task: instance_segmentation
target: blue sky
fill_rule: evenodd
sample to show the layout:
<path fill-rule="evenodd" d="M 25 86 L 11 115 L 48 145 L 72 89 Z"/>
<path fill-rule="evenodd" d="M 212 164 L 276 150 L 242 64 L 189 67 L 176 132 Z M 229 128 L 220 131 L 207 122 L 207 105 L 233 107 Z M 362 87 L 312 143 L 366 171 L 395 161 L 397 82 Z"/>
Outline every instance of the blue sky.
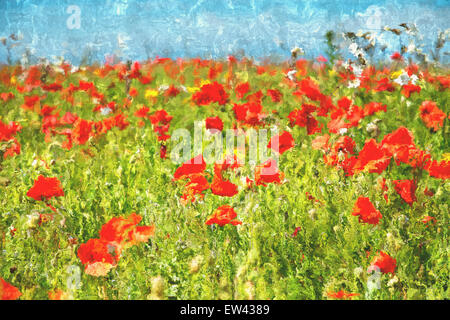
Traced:
<path fill-rule="evenodd" d="M 288 57 L 291 47 L 298 46 L 304 48 L 307 57 L 311 58 L 324 53 L 323 36 L 327 30 L 346 31 L 370 30 L 378 31 L 385 25 L 395 27 L 404 22 L 415 23 L 424 37 L 423 41 L 427 49 L 434 43 L 438 31 L 450 29 L 450 0 L 432 0 L 410 1 L 403 0 L 379 1 L 358 0 L 346 1 L 313 0 L 309 1 L 277 0 L 197 0 L 190 1 L 174 0 L 0 0 L 0 37 L 6 37 L 13 33 L 21 35 L 21 45 L 11 49 L 13 59 L 19 59 L 26 48 L 36 57 L 63 56 L 76 65 L 89 50 L 93 60 L 104 61 L 105 55 L 115 54 L 122 59 L 143 60 L 154 56 L 215 58 L 245 52 L 246 55 L 258 58 L 270 56 Z M 66 9 L 73 4 L 80 9 L 80 29 L 69 29 L 66 22 L 70 16 Z M 389 53 L 399 49 L 397 41 L 386 38 Z M 0 62 L 6 62 L 7 52 L 0 44 Z M 449 51 L 447 44 L 443 51 Z"/>

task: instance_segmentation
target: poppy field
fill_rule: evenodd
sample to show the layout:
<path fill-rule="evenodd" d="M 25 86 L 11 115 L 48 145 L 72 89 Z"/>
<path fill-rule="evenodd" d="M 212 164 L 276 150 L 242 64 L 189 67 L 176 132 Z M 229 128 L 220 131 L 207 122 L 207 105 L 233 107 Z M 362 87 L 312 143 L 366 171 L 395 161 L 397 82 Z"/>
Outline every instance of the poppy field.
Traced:
<path fill-rule="evenodd" d="M 113 62 L 75 67 L 67 63 L 0 66 L 0 299 L 44 299 L 282 299 L 449 299 L 449 263 L 448 231 L 450 159 L 449 70 L 445 66 L 417 64 L 395 52 L 386 63 L 357 65 L 321 56 L 313 60 L 299 58 L 293 50 L 291 61 L 258 63 L 248 58 L 229 57 L 221 60 L 155 58 L 140 62 Z M 238 152 L 250 158 L 248 149 L 236 148 L 221 162 L 207 162 L 202 153 L 208 146 L 208 139 L 202 140 L 199 153 L 192 147 L 187 161 L 178 164 L 171 155 L 179 143 L 172 137 L 179 128 L 194 136 L 195 122 L 200 123 L 203 136 L 225 135 L 226 130 L 248 142 L 247 131 L 277 128 L 278 133 L 256 148 L 268 152 L 269 158 L 238 162 Z"/>

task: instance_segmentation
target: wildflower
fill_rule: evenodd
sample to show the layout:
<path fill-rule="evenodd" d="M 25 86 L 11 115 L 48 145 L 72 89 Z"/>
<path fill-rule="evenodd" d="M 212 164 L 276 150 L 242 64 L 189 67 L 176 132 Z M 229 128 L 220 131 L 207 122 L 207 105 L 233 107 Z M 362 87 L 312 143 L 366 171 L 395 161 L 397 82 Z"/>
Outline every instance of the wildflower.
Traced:
<path fill-rule="evenodd" d="M 52 291 L 48 291 L 48 296 L 49 300 L 71 300 L 72 298 L 70 294 L 60 289 L 56 289 Z"/>
<path fill-rule="evenodd" d="M 53 197 L 57 197 L 64 196 L 64 192 L 61 186 L 61 182 L 56 177 L 52 178 L 47 178 L 41 175 L 35 181 L 33 187 L 27 192 L 27 196 L 32 198 L 37 201 L 41 201 L 44 197 L 47 201 L 48 200 Z"/>
<path fill-rule="evenodd" d="M 429 163 L 425 168 L 429 173 L 430 176 L 441 179 L 450 179 L 450 161 L 444 159 L 439 162 L 435 160 L 429 162 Z"/>
<path fill-rule="evenodd" d="M 238 193 L 238 187 L 230 181 L 225 180 L 219 175 L 215 175 L 211 184 L 211 189 L 213 194 L 217 195 L 222 196 L 232 197 Z"/>
<path fill-rule="evenodd" d="M 296 76 L 297 70 L 293 69 L 295 70 L 292 70 L 288 71 L 286 75 L 289 80 L 294 81 L 296 80 Z"/>
<path fill-rule="evenodd" d="M 312 148 L 316 150 L 320 150 L 324 151 L 328 150 L 329 146 L 328 144 L 330 137 L 328 134 L 324 134 L 326 135 L 318 136 L 311 142 L 311 144 Z"/>
<path fill-rule="evenodd" d="M 228 99 L 228 95 L 225 91 L 222 85 L 216 82 L 211 83 L 213 84 L 206 84 L 201 87 L 199 91 L 192 96 L 192 100 L 199 106 L 204 105 L 208 105 L 216 101 L 220 105 L 224 105 Z"/>
<path fill-rule="evenodd" d="M 320 63 L 324 63 L 328 61 L 326 58 L 321 55 L 315 59 Z"/>
<path fill-rule="evenodd" d="M 436 131 L 443 126 L 443 122 L 446 117 L 446 115 L 443 111 L 438 108 L 435 102 L 431 101 L 423 101 L 419 109 L 420 111 L 420 116 L 423 121 L 427 127 L 432 129 Z"/>
<path fill-rule="evenodd" d="M 296 227 L 292 235 L 292 237 L 296 237 L 299 231 L 301 231 L 301 227 Z"/>
<path fill-rule="evenodd" d="M 206 168 L 206 163 L 204 159 L 202 154 L 200 154 L 192 159 L 187 161 L 184 163 L 178 168 L 176 170 L 174 174 L 174 180 L 178 180 L 188 175 L 198 173 L 202 173 Z"/>
<path fill-rule="evenodd" d="M 290 121 L 290 125 L 293 126 L 297 125 L 301 127 L 306 127 L 308 135 L 311 135 L 318 132 L 322 132 L 318 122 L 312 114 L 316 109 L 315 105 L 307 104 L 303 104 L 300 110 L 298 109 L 293 110 L 288 116 L 288 118 Z"/>
<path fill-rule="evenodd" d="M 0 300 L 15 300 L 19 298 L 22 294 L 18 289 L 9 283 L 4 280 L 5 279 L 0 278 Z"/>
<path fill-rule="evenodd" d="M 415 149 L 414 138 L 412 132 L 403 126 L 390 133 L 384 136 L 383 140 L 381 142 L 381 147 L 389 154 L 393 156 L 398 166 L 400 162 L 408 163 L 410 156 L 410 152 L 412 156 L 412 154 Z"/>
<path fill-rule="evenodd" d="M 415 192 L 417 187 L 414 181 L 412 180 L 393 180 L 394 187 L 396 191 L 406 203 L 407 203 L 411 206 L 416 200 Z"/>
<path fill-rule="evenodd" d="M 227 224 L 237 225 L 242 224 L 242 222 L 237 220 L 233 220 L 238 216 L 234 210 L 231 206 L 227 205 L 222 205 L 214 211 L 214 213 L 207 218 L 206 224 L 209 225 L 213 224 L 217 224 L 222 227 L 223 226 Z"/>
<path fill-rule="evenodd" d="M 112 254 L 110 251 L 107 240 L 97 239 L 90 239 L 85 243 L 80 245 L 77 254 L 82 264 L 85 265 L 85 273 L 94 276 L 105 276 L 113 267 L 117 262 L 116 256 L 120 253 L 114 248 Z"/>
<path fill-rule="evenodd" d="M 134 114 L 136 117 L 145 118 L 148 116 L 148 113 L 150 110 L 148 107 L 144 106 L 142 107 L 135 112 Z"/>
<path fill-rule="evenodd" d="M 136 226 L 142 220 L 142 216 L 132 213 L 128 218 L 120 217 L 112 217 L 107 223 L 103 225 L 100 231 L 100 239 L 104 240 L 117 246 L 120 250 L 127 248 L 140 242 L 147 242 L 150 236 L 154 235 L 155 226 Z"/>
<path fill-rule="evenodd" d="M 354 216 L 359 216 L 359 221 L 361 222 L 368 223 L 373 225 L 377 225 L 382 217 L 381 213 L 377 210 L 371 202 L 369 198 L 365 197 L 359 197 L 354 206 L 352 214 Z"/>
<path fill-rule="evenodd" d="M 386 169 L 390 162 L 391 156 L 373 139 L 369 139 L 365 144 L 363 148 L 360 152 L 353 167 L 353 172 L 357 173 L 367 169 L 369 173 L 376 173 L 380 174 L 382 172 Z"/>
<path fill-rule="evenodd" d="M 248 82 L 244 82 L 246 83 L 242 83 L 236 86 L 235 91 L 237 99 L 240 100 L 249 92 L 250 88 L 250 86 Z"/>
<path fill-rule="evenodd" d="M 398 52 L 394 52 L 391 56 L 391 59 L 397 61 L 402 61 L 403 59 L 402 55 Z"/>
<path fill-rule="evenodd" d="M 11 121 L 7 124 L 3 123 L 0 119 L 0 141 L 7 141 L 12 140 L 17 133 L 18 132 L 20 132 L 22 128 L 21 125 L 16 122 Z"/>
<path fill-rule="evenodd" d="M 248 102 L 244 104 L 234 104 L 233 110 L 236 118 L 240 123 L 251 127 L 256 126 L 262 125 L 265 123 L 262 121 L 266 116 L 262 111 L 262 105 L 258 102 Z"/>
<path fill-rule="evenodd" d="M 267 91 L 267 95 L 271 98 L 272 102 L 280 102 L 281 100 L 282 94 L 276 89 L 268 89 Z"/>
<path fill-rule="evenodd" d="M 190 181 L 185 185 L 183 194 L 181 198 L 182 205 L 185 205 L 188 201 L 193 202 L 196 200 L 196 194 L 201 199 L 205 198 L 203 192 L 210 188 L 210 186 L 207 180 L 203 174 L 199 173 L 195 174 L 191 174 L 184 177 Z"/>
<path fill-rule="evenodd" d="M 258 185 L 266 186 L 267 183 L 272 183 L 281 184 L 281 182 L 284 178 L 284 173 L 280 172 L 277 167 L 276 161 L 273 159 L 269 159 L 264 163 L 255 167 L 255 184 Z"/>
<path fill-rule="evenodd" d="M 273 136 L 269 142 L 267 147 L 279 153 L 280 155 L 287 151 L 295 146 L 295 144 L 294 140 L 292 136 L 288 131 L 284 131 L 281 135 Z M 278 143 L 275 142 L 278 140 Z"/>
<path fill-rule="evenodd" d="M 328 297 L 338 299 L 350 299 L 354 296 L 358 296 L 361 294 L 357 293 L 350 293 L 343 290 L 341 290 L 337 292 L 328 292 L 327 295 Z"/>
<path fill-rule="evenodd" d="M 374 258 L 371 264 L 371 267 L 378 267 L 381 273 L 389 273 L 394 274 L 394 272 L 396 268 L 396 259 L 393 258 L 384 252 L 383 251 L 379 251 L 378 255 L 374 257 Z"/>
<path fill-rule="evenodd" d="M 89 139 L 92 135 L 93 135 L 92 130 L 93 123 L 90 121 L 82 119 L 78 119 L 73 125 L 73 129 L 71 134 L 71 138 L 78 144 L 80 145 L 84 145 Z"/>
<path fill-rule="evenodd" d="M 375 102 L 370 102 L 364 106 L 364 116 L 368 116 L 380 111 L 388 112 L 387 111 L 387 106 L 382 104 L 383 103 Z"/>
<path fill-rule="evenodd" d="M 206 129 L 210 130 L 211 129 L 215 129 L 221 131 L 223 130 L 223 123 L 219 116 L 215 116 L 217 117 L 210 117 L 205 119 L 205 123 Z"/>
<path fill-rule="evenodd" d="M 436 224 L 437 221 L 436 218 L 435 218 L 431 216 L 426 215 L 426 217 L 425 215 L 421 221 L 423 223 L 426 225 L 428 225 L 430 221 L 431 222 L 434 224 Z"/>
<path fill-rule="evenodd" d="M 411 93 L 415 92 L 420 93 L 421 89 L 421 87 L 417 85 L 411 84 L 407 84 L 402 86 L 402 91 L 401 91 L 403 95 L 407 98 L 409 98 L 411 94 Z"/>

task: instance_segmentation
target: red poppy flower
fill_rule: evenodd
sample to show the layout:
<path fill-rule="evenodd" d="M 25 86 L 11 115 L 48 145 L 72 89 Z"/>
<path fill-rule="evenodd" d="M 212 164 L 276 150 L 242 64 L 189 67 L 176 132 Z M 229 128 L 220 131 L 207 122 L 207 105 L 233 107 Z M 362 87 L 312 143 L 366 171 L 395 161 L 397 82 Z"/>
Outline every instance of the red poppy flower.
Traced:
<path fill-rule="evenodd" d="M 394 259 L 383 251 L 379 251 L 378 255 L 374 257 L 374 258 L 371 265 L 373 268 L 374 266 L 378 267 L 380 272 L 385 273 L 389 273 L 394 274 L 394 272 L 396 268 L 396 259 Z"/>
<path fill-rule="evenodd" d="M 196 92 L 192 97 L 193 101 L 198 105 L 208 105 L 216 101 L 220 105 L 224 105 L 228 99 L 228 95 L 225 91 L 222 85 L 216 82 L 211 83 L 203 85 L 200 89 L 200 91 Z"/>
<path fill-rule="evenodd" d="M 428 128 L 432 128 L 435 132 L 436 131 L 443 126 L 443 122 L 446 117 L 446 115 L 443 111 L 438 108 L 435 102 L 431 101 L 423 101 L 419 109 L 420 111 L 420 116 L 423 121 Z"/>
<path fill-rule="evenodd" d="M 254 126 L 264 125 L 263 119 L 267 116 L 262 112 L 262 105 L 258 102 L 249 102 L 244 104 L 234 104 L 233 110 L 235 114 L 236 119 L 241 123 L 245 125 L 253 127 Z"/>
<path fill-rule="evenodd" d="M 328 150 L 329 147 L 328 142 L 330 138 L 331 137 L 327 134 L 326 134 L 322 136 L 317 136 L 311 143 L 312 148 L 316 150 L 320 150 L 324 151 Z"/>
<path fill-rule="evenodd" d="M 441 179 L 450 179 L 450 161 L 442 160 L 439 162 L 435 160 L 429 162 L 425 169 L 428 171 L 430 176 Z"/>
<path fill-rule="evenodd" d="M 157 111 L 152 115 L 148 117 L 153 125 L 160 123 L 165 125 L 168 124 L 173 118 L 173 116 L 171 116 L 163 109 Z"/>
<path fill-rule="evenodd" d="M 221 131 L 223 130 L 223 123 L 219 116 L 215 116 L 217 117 L 210 117 L 205 119 L 205 123 L 206 129 L 210 130 L 211 129 L 215 129 Z"/>
<path fill-rule="evenodd" d="M 268 89 L 267 91 L 267 95 L 270 96 L 271 100 L 274 102 L 280 102 L 281 100 L 282 95 L 279 90 L 275 89 Z"/>
<path fill-rule="evenodd" d="M 37 201 L 41 201 L 44 197 L 47 201 L 48 200 L 53 197 L 64 196 L 64 192 L 61 186 L 61 182 L 56 177 L 52 178 L 47 178 L 41 175 L 35 181 L 33 187 L 28 190 L 27 196 L 32 198 Z"/>
<path fill-rule="evenodd" d="M 403 56 L 398 52 L 394 52 L 391 56 L 391 58 L 392 60 L 401 61 L 403 60 Z"/>
<path fill-rule="evenodd" d="M 0 300 L 15 300 L 19 298 L 22 294 L 18 289 L 9 283 L 4 280 L 5 279 L 0 278 Z"/>
<path fill-rule="evenodd" d="M 316 110 L 316 106 L 309 104 L 303 104 L 300 110 L 298 109 L 293 110 L 288 116 L 288 118 L 290 121 L 290 125 L 293 126 L 297 125 L 301 127 L 306 127 L 308 135 L 311 135 L 317 132 L 321 132 L 321 127 L 319 127 L 319 124 L 312 114 Z"/>
<path fill-rule="evenodd" d="M 320 56 L 315 59 L 320 63 L 324 63 L 328 61 L 328 59 L 327 59 L 321 55 L 318 55 Z"/>
<path fill-rule="evenodd" d="M 275 160 L 269 159 L 264 163 L 255 167 L 255 184 L 258 185 L 267 186 L 267 183 L 272 183 L 281 184 L 281 182 L 284 178 L 284 173 L 279 171 Z"/>
<path fill-rule="evenodd" d="M 211 189 L 212 193 L 216 195 L 223 196 L 231 197 L 237 194 L 238 193 L 238 189 L 237 185 L 233 184 L 231 181 L 225 180 L 219 175 L 214 175 L 213 180 L 211 184 Z"/>
<path fill-rule="evenodd" d="M 367 169 L 369 173 L 376 173 L 380 174 L 386 169 L 390 162 L 391 156 L 383 149 L 377 143 L 374 139 L 369 139 L 365 144 L 363 148 L 358 155 L 357 160 L 353 168 L 354 172 L 357 173 Z"/>
<path fill-rule="evenodd" d="M 151 109 L 145 106 L 143 106 L 143 107 L 137 110 L 134 114 L 136 117 L 146 118 L 148 115 L 148 113 L 150 110 Z"/>
<path fill-rule="evenodd" d="M 74 124 L 79 117 L 75 114 L 69 113 L 71 112 L 66 112 L 62 118 L 60 120 L 61 123 L 64 124 Z"/>
<path fill-rule="evenodd" d="M 426 217 L 425 215 L 421 221 L 423 223 L 427 225 L 430 223 L 428 222 L 433 222 L 431 223 L 436 224 L 437 221 L 436 218 L 427 215 Z"/>
<path fill-rule="evenodd" d="M 385 77 L 377 81 L 376 80 L 377 85 L 374 90 L 379 92 L 380 91 L 386 91 L 391 92 L 395 90 L 395 88 L 393 84 L 391 83 L 389 79 Z"/>
<path fill-rule="evenodd" d="M 292 237 L 296 237 L 299 231 L 301 231 L 301 227 L 296 227 L 292 235 Z"/>
<path fill-rule="evenodd" d="M 180 90 L 174 86 L 172 85 L 170 85 L 168 89 L 165 91 L 164 96 L 167 97 L 176 97 L 180 92 Z"/>
<path fill-rule="evenodd" d="M 287 151 L 295 146 L 295 144 L 294 140 L 292 136 L 288 131 L 284 131 L 281 135 L 273 136 L 269 142 L 267 147 L 279 153 L 280 155 Z"/>
<path fill-rule="evenodd" d="M 411 206 L 416 200 L 415 192 L 417 187 L 414 181 L 415 180 L 394 180 L 393 182 L 395 190 L 400 195 L 403 200 Z"/>
<path fill-rule="evenodd" d="M 7 124 L 3 123 L 0 119 L 0 141 L 7 141 L 12 140 L 17 133 L 18 132 L 20 132 L 22 128 L 20 124 L 13 122 L 12 121 Z"/>
<path fill-rule="evenodd" d="M 100 239 L 90 239 L 85 243 L 80 245 L 77 254 L 82 264 L 85 265 L 85 272 L 90 275 L 95 276 L 105 276 L 117 262 L 120 253 L 117 248 L 109 244 L 108 241 Z"/>
<path fill-rule="evenodd" d="M 410 155 L 415 148 L 413 133 L 404 127 L 399 127 L 398 129 L 386 135 L 381 142 L 381 147 L 393 156 L 397 163 L 398 166 L 400 162 L 408 163 Z"/>
<path fill-rule="evenodd" d="M 188 175 L 194 174 L 197 173 L 202 173 L 206 168 L 206 163 L 204 159 L 202 154 L 200 154 L 192 159 L 187 161 L 180 166 L 181 167 L 177 168 L 174 174 L 174 180 L 178 180 Z"/>
<path fill-rule="evenodd" d="M 401 93 L 407 98 L 409 98 L 411 94 L 411 93 L 415 92 L 420 93 L 421 89 L 421 87 L 417 85 L 411 84 L 407 84 L 402 86 L 402 90 Z"/>
<path fill-rule="evenodd" d="M 181 201 L 184 206 L 188 201 L 193 202 L 196 200 L 196 194 L 201 199 L 205 198 L 203 192 L 210 188 L 210 186 L 207 180 L 203 174 L 192 174 L 184 177 L 190 181 L 185 185 L 183 194 L 181 197 Z"/>
<path fill-rule="evenodd" d="M 90 121 L 79 118 L 74 124 L 74 127 L 72 131 L 72 138 L 76 143 L 80 145 L 84 145 L 89 139 L 92 135 L 92 129 L 93 123 Z"/>
<path fill-rule="evenodd" d="M 377 225 L 382 217 L 381 213 L 377 210 L 371 202 L 369 198 L 365 197 L 359 197 L 354 206 L 352 214 L 354 216 L 359 216 L 359 221 L 362 222 L 374 225 Z"/>
<path fill-rule="evenodd" d="M 361 294 L 357 293 L 350 293 L 343 290 L 341 290 L 337 292 L 328 292 L 327 295 L 328 297 L 338 299 L 350 299 L 354 296 L 358 296 Z"/>
<path fill-rule="evenodd" d="M 237 220 L 233 220 L 238 216 L 234 210 L 231 206 L 227 205 L 222 205 L 214 211 L 214 213 L 207 218 L 206 224 L 209 225 L 213 224 L 217 224 L 222 227 L 223 226 L 227 224 L 237 225 L 242 224 L 242 222 Z"/>
<path fill-rule="evenodd" d="M 236 97 L 239 101 L 240 100 L 249 92 L 250 88 L 250 86 L 248 82 L 244 82 L 246 83 L 242 83 L 236 86 L 235 91 Z"/>
<path fill-rule="evenodd" d="M 138 243 L 139 242 L 147 242 L 150 236 L 154 235 L 155 226 L 136 226 L 142 220 L 142 216 L 132 213 L 128 218 L 120 217 L 115 217 L 110 219 L 107 223 L 103 225 L 100 231 L 100 239 L 113 243 L 119 248 L 122 249 L 129 247 Z"/>
<path fill-rule="evenodd" d="M 3 92 L 1 93 L 0 94 L 0 99 L 4 100 L 2 101 L 4 102 L 8 102 L 8 101 L 13 99 L 16 96 L 11 92 Z"/>
<path fill-rule="evenodd" d="M 45 91 L 49 91 L 54 92 L 62 90 L 62 85 L 57 83 L 51 83 L 53 84 L 43 85 L 40 87 Z"/>
<path fill-rule="evenodd" d="M 324 96 L 321 92 L 319 87 L 313 80 L 309 78 L 305 78 L 299 82 L 299 87 L 300 91 L 310 99 L 314 101 L 318 101 L 322 100 Z"/>
<path fill-rule="evenodd" d="M 387 106 L 384 104 L 377 102 L 370 102 L 364 106 L 364 116 L 368 116 L 380 111 L 388 112 L 387 111 Z"/>

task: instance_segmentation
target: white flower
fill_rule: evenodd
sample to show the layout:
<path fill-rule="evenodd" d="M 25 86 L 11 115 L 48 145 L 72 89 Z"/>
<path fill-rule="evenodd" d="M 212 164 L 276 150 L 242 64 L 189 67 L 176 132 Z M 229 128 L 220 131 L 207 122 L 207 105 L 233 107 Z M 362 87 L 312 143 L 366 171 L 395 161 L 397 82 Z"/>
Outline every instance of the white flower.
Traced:
<path fill-rule="evenodd" d="M 415 51 L 416 47 L 414 43 L 413 42 L 409 42 L 411 43 L 407 46 L 407 52 L 412 53 Z"/>
<path fill-rule="evenodd" d="M 375 123 L 371 122 L 372 123 L 367 124 L 366 128 L 367 132 L 371 133 L 372 132 L 376 132 L 374 131 L 378 130 L 378 126 Z"/>
<path fill-rule="evenodd" d="M 35 212 L 34 213 L 27 215 L 26 227 L 27 226 L 29 228 L 33 228 L 38 226 L 38 224 L 40 217 L 39 213 Z"/>
<path fill-rule="evenodd" d="M 159 85 L 158 91 L 164 91 L 168 89 L 170 87 L 167 85 L 161 85 L 160 87 Z"/>
<path fill-rule="evenodd" d="M 358 88 L 360 85 L 361 84 L 359 79 L 355 79 L 355 80 L 349 82 L 347 86 L 349 88 Z"/>
<path fill-rule="evenodd" d="M 343 128 L 339 129 L 339 134 L 341 135 L 345 135 L 347 133 L 348 129 L 346 128 Z"/>
<path fill-rule="evenodd" d="M 304 50 L 302 48 L 296 47 L 292 49 L 291 52 L 292 55 L 304 55 Z"/>
<path fill-rule="evenodd" d="M 352 65 L 353 72 L 356 77 L 360 77 L 363 71 L 363 70 L 360 66 L 356 65 L 354 65 L 353 67 Z"/>
<path fill-rule="evenodd" d="M 410 78 L 408 74 L 403 70 L 401 75 L 397 77 L 394 81 L 396 83 L 400 85 L 401 86 L 408 84 L 410 82 Z"/>
<path fill-rule="evenodd" d="M 113 111 L 111 108 L 107 107 L 101 109 L 101 114 L 105 116 L 109 114 Z"/>
<path fill-rule="evenodd" d="M 416 82 L 418 79 L 418 77 L 417 76 L 413 74 L 413 75 L 410 76 L 410 80 L 412 84 L 416 84 Z"/>
<path fill-rule="evenodd" d="M 297 70 L 292 70 L 287 73 L 287 76 L 291 81 L 295 81 L 295 75 L 297 72 Z"/>
<path fill-rule="evenodd" d="M 352 42 L 349 46 L 348 48 L 351 53 L 355 55 L 355 54 L 358 50 L 358 45 L 354 42 Z"/>

